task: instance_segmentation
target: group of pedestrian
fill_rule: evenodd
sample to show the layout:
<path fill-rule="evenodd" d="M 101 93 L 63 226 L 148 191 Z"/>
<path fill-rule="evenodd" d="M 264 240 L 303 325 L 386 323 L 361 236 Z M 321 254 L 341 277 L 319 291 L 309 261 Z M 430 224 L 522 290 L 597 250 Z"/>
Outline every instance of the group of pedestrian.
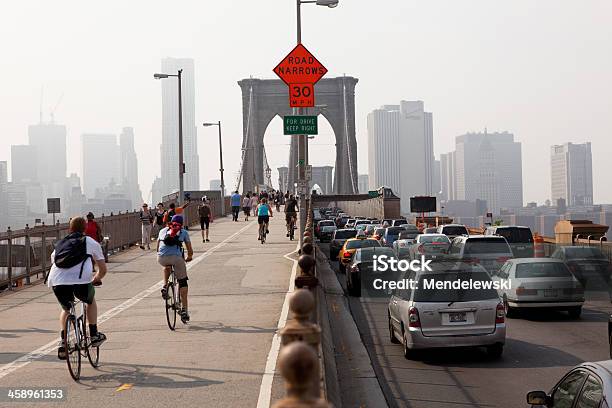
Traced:
<path fill-rule="evenodd" d="M 154 211 L 150 209 L 147 203 L 143 203 L 139 215 L 141 226 L 141 242 L 139 246 L 142 250 L 150 250 L 152 237 L 157 237 L 160 231 L 170 223 L 174 215 L 182 215 L 189 202 L 185 204 L 177 207 L 174 203 L 170 203 L 167 210 L 163 203 L 158 203 Z"/>

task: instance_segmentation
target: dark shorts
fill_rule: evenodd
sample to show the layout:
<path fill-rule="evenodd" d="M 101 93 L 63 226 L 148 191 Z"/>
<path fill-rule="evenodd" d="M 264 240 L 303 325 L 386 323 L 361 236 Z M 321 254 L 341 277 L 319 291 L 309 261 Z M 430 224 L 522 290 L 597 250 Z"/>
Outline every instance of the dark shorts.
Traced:
<path fill-rule="evenodd" d="M 289 212 L 287 213 L 286 214 L 286 222 L 288 225 L 291 221 L 291 219 L 297 216 L 297 213 L 293 212 Z"/>
<path fill-rule="evenodd" d="M 267 223 L 269 223 L 269 218 L 271 218 L 267 215 L 263 216 L 262 214 L 262 216 L 258 216 L 258 224 Z"/>
<path fill-rule="evenodd" d="M 201 228 L 202 230 L 209 229 L 210 219 L 210 217 L 200 217 L 200 222 Z"/>
<path fill-rule="evenodd" d="M 89 305 L 94 301 L 95 291 L 93 284 L 89 283 L 87 284 L 65 285 L 52 286 L 53 291 L 58 301 L 64 310 L 69 311 L 71 302 L 75 302 L 75 297 L 81 301 Z"/>
<path fill-rule="evenodd" d="M 251 207 L 243 207 L 243 211 L 245 215 L 250 215 L 251 209 Z"/>

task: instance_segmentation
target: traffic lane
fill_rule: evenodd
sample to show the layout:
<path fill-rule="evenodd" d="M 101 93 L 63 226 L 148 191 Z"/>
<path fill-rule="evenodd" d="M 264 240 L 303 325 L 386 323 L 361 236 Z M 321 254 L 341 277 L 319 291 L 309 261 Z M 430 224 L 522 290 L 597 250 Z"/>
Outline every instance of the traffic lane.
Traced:
<path fill-rule="evenodd" d="M 608 360 L 607 317 L 612 308 L 608 301 L 587 301 L 581 320 L 573 320 L 564 312 L 535 311 L 521 314 L 519 318 L 507 319 L 507 338 L 503 356 L 498 360 L 491 360 L 482 349 L 448 349 L 423 352 L 418 360 L 407 360 L 403 357 L 402 346 L 390 343 L 388 331 L 387 301 L 382 299 L 349 298 L 349 304 L 372 360 L 385 394 L 391 396 L 397 406 L 421 407 L 480 406 L 509 407 L 524 406 L 526 392 L 537 389 L 548 390 L 571 367 L 584 361 Z M 338 278 L 344 287 L 345 275 L 337 273 Z M 330 263 L 337 271 L 337 262 Z M 323 252 L 329 250 L 321 245 Z"/>
<path fill-rule="evenodd" d="M 246 225 L 251 226 L 189 271 L 191 323 L 185 326 L 177 321 L 177 332 L 172 332 L 167 328 L 162 300 L 157 291 L 128 310 L 115 316 L 101 327 L 110 337 L 101 349 L 101 367 L 96 371 L 84 360 L 81 384 L 74 383 L 66 371 L 66 365 L 51 353 L 2 379 L 2 386 L 66 386 L 69 399 L 66 406 L 91 406 L 93 401 L 121 401 L 119 405 L 129 407 L 166 405 L 179 397 L 189 405 L 204 405 L 256 406 L 261 378 L 287 289 L 292 263 L 282 256 L 295 249 L 295 243 L 288 242 L 279 226 L 271 228 L 270 244 L 262 245 L 256 240 L 256 223 L 218 223 L 217 236 L 230 235 Z M 154 281 L 160 280 L 161 272 L 153 256 L 146 267 Z M 196 252 L 204 252 L 214 244 L 202 244 L 196 241 L 197 231 L 192 236 Z M 273 390 L 273 397 L 277 399 L 278 393 Z"/>

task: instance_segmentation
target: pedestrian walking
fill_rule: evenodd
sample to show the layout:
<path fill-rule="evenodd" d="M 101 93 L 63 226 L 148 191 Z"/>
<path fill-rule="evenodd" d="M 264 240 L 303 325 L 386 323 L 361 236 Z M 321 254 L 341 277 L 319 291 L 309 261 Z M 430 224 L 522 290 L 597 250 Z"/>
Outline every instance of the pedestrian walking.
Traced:
<path fill-rule="evenodd" d="M 259 202 L 257 193 L 252 193 L 250 201 L 251 204 L 250 205 L 251 211 L 253 212 L 253 216 L 257 216 L 257 214 L 255 212 Z"/>
<path fill-rule="evenodd" d="M 101 243 L 103 239 L 101 228 L 97 222 L 95 221 L 95 217 L 93 213 L 89 212 L 86 216 L 87 221 L 85 231 L 85 235 L 90 237 L 96 241 L 96 242 Z"/>
<path fill-rule="evenodd" d="M 241 200 L 241 196 L 238 191 L 235 191 L 232 195 L 230 201 L 231 201 L 232 213 L 233 221 L 237 222 L 238 220 L 240 210 Z"/>
<path fill-rule="evenodd" d="M 154 237 L 158 236 L 159 232 L 163 229 L 165 225 L 164 220 L 165 213 L 164 204 L 160 202 L 157 206 L 154 216 L 155 217 L 154 224 L 154 231 L 152 232 L 152 236 Z"/>
<path fill-rule="evenodd" d="M 251 212 L 251 206 L 250 193 L 246 193 L 248 194 L 243 198 L 242 203 L 242 207 L 245 217 L 245 222 L 246 220 L 247 222 Z"/>
<path fill-rule="evenodd" d="M 144 250 L 146 245 L 146 249 L 150 250 L 151 235 L 154 218 L 152 211 L 148 208 L 148 204 L 144 203 L 141 209 L 139 214 L 141 222 L 141 231 L 142 232 L 140 249 Z"/>
<path fill-rule="evenodd" d="M 202 204 L 198 208 L 198 212 L 200 219 L 202 238 L 203 242 L 209 242 L 209 235 L 210 225 L 213 221 L 213 214 L 210 202 L 205 195 L 202 199 Z"/>

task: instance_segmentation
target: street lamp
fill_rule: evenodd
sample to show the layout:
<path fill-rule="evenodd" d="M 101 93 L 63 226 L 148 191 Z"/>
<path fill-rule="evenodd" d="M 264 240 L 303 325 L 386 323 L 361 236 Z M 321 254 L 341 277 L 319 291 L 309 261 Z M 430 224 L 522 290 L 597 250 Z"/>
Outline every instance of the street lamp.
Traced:
<path fill-rule="evenodd" d="M 220 170 L 219 168 L 220 173 L 221 183 L 220 187 L 221 191 L 221 215 L 224 216 L 225 214 L 225 195 L 224 172 L 223 163 L 222 144 L 221 121 L 216 122 L 218 123 L 206 123 L 208 122 L 203 123 L 203 127 L 218 126 L 219 151 L 220 159 Z"/>
<path fill-rule="evenodd" d="M 298 178 L 301 184 L 300 187 L 307 191 L 300 191 L 300 201 L 299 208 L 305 209 L 300 212 L 300 227 L 299 242 L 300 248 L 303 244 L 303 234 L 305 230 L 306 220 L 306 197 L 308 190 L 306 176 L 306 168 L 308 164 L 308 137 L 305 135 L 298 135 L 298 161 L 299 165 L 298 174 Z M 297 43 L 301 44 L 301 39 L 301 4 L 314 4 L 331 8 L 337 7 L 339 0 L 296 0 L 297 10 Z M 294 112 L 297 116 L 303 114 L 303 109 L 299 108 L 294 108 Z"/>
<path fill-rule="evenodd" d="M 179 156 L 179 195 L 178 200 L 179 206 L 183 204 L 184 198 L 184 181 L 185 165 L 183 155 L 183 151 L 182 112 L 182 87 L 181 83 L 182 77 L 182 69 L 179 69 L 176 74 L 154 73 L 154 79 L 166 79 L 170 77 L 178 77 L 178 114 L 179 118 L 178 122 L 179 128 L 179 138 L 178 142 Z"/>

